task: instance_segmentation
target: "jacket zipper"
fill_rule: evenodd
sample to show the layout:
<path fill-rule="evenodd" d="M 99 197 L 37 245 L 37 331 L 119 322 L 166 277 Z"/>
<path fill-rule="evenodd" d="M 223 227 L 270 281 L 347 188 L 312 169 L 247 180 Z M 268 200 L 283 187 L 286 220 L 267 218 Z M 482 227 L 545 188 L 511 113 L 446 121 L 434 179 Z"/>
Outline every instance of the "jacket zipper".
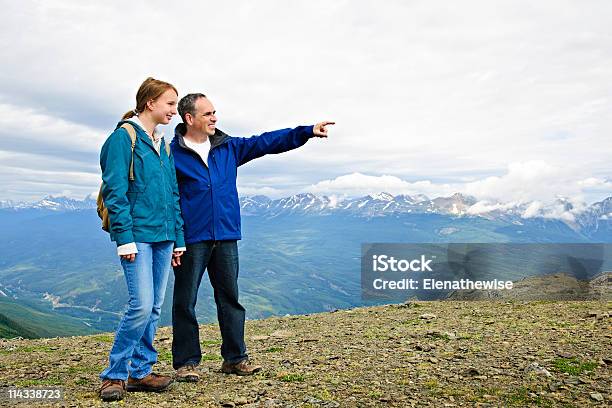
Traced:
<path fill-rule="evenodd" d="M 208 174 L 210 191 L 212 198 L 213 206 L 212 210 L 213 215 L 212 230 L 212 240 L 216 242 L 216 236 L 215 229 L 216 221 L 215 223 L 216 216 L 214 194 L 212 179 L 210 175 L 210 170 L 208 166 L 204 161 L 199 154 L 189 147 L 184 144 L 184 143 L 178 143 L 180 147 L 190 152 L 198 158 L 205 167 Z M 226 142 L 224 142 L 212 147 L 209 151 L 209 157 L 212 151 Z"/>
<path fill-rule="evenodd" d="M 161 149 L 166 148 L 165 141 L 162 137 L 160 145 L 160 149 L 159 153 L 155 147 L 150 144 L 145 142 L 149 147 L 153 149 L 155 153 L 157 153 L 160 160 L 160 170 L 163 183 L 162 187 L 164 191 L 164 220 L 165 240 L 168 241 L 169 239 L 168 214 L 168 210 L 167 193 L 165 188 L 167 184 L 166 178 L 164 174 L 163 163 L 161 155 Z M 149 137 L 145 132 L 151 143 L 152 143 Z"/>

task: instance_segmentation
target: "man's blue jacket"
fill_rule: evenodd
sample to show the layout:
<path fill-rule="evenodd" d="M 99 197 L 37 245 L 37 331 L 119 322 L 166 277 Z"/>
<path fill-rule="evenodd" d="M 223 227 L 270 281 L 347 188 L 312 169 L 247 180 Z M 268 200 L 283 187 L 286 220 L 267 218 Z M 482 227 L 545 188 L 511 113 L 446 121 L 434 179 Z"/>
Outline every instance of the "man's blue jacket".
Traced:
<path fill-rule="evenodd" d="M 175 136 L 171 143 L 180 195 L 180 203 L 184 224 L 185 243 L 189 244 L 209 240 L 241 240 L 241 231 L 240 208 L 236 183 L 238 167 L 254 159 L 265 155 L 285 152 L 303 146 L 313 134 L 313 126 L 300 126 L 293 129 L 282 129 L 247 138 L 231 137 L 216 128 L 215 135 L 209 137 L 211 145 L 207 166 L 196 152 L 185 145 L 183 136 L 186 132 L 186 125 L 182 123 L 175 128 Z"/>

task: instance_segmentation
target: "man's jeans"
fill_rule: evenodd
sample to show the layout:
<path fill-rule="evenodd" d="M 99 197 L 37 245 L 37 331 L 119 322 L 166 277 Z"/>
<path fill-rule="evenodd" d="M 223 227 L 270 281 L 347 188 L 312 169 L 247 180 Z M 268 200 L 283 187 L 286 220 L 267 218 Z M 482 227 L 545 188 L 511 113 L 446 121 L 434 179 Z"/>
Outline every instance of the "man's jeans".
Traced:
<path fill-rule="evenodd" d="M 127 283 L 129 297 L 128 308 L 123 317 L 116 332 L 114 343 L 110 353 L 109 366 L 100 375 L 100 379 L 114 379 L 127 380 L 128 375 L 133 378 L 140 379 L 151 373 L 153 364 L 157 361 L 157 352 L 153 346 L 153 342 L 164 297 L 169 274 L 174 243 L 169 241 L 154 243 L 136 243 L 138 252 L 133 263 L 121 258 L 121 263 Z"/>
<path fill-rule="evenodd" d="M 172 314 L 173 320 L 173 341 L 172 345 L 173 367 L 177 369 L 188 364 L 199 364 L 202 356 L 199 340 L 199 330 L 195 312 L 195 308 L 198 290 L 206 268 L 213 288 L 222 340 L 221 353 L 224 360 L 233 364 L 247 358 L 244 337 L 245 309 L 239 302 L 238 284 L 237 283 L 239 268 L 237 241 L 205 241 L 187 245 L 187 250 L 181 258 L 181 265 L 174 268 L 175 279 Z"/>

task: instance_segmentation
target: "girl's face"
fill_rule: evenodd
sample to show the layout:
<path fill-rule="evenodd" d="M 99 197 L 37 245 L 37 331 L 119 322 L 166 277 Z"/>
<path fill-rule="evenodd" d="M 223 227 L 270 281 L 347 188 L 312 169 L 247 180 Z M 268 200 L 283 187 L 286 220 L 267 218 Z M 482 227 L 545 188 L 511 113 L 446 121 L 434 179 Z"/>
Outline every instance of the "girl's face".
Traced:
<path fill-rule="evenodd" d="M 177 114 L 177 102 L 178 96 L 173 89 L 168 89 L 156 99 L 149 102 L 147 106 L 150 110 L 152 118 L 159 124 L 168 124 L 171 120 L 173 116 Z"/>

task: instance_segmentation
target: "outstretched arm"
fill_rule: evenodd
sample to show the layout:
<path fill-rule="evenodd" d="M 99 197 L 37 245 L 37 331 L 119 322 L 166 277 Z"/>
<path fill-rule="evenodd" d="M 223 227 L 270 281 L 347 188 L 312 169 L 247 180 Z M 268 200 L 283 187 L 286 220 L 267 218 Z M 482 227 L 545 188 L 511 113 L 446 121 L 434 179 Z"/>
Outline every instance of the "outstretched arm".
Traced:
<path fill-rule="evenodd" d="M 321 122 L 313 126 L 301 126 L 291 129 L 283 129 L 264 133 L 259 136 L 255 136 L 248 138 L 234 138 L 235 153 L 237 162 L 239 166 L 248 162 L 253 159 L 261 157 L 267 154 L 276 154 L 295 149 L 303 145 L 312 137 L 327 137 L 327 129 L 324 127 L 334 122 Z"/>

